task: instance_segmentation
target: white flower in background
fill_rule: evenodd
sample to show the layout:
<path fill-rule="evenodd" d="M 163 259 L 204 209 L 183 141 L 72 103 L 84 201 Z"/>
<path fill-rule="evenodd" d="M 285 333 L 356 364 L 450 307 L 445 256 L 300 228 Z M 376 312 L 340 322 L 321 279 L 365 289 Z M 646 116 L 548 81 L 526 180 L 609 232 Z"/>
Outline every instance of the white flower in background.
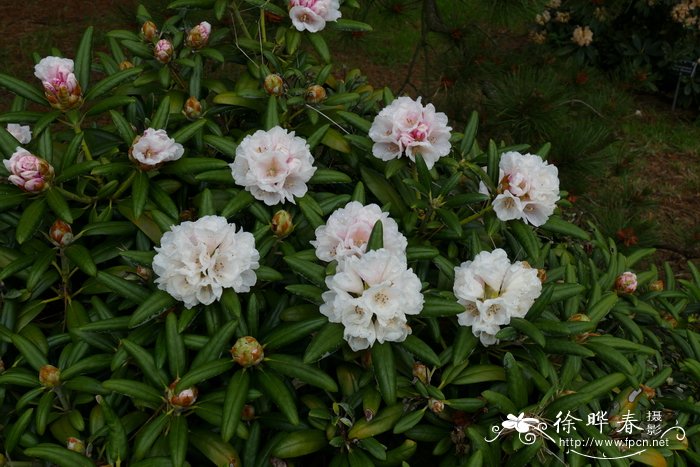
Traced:
<path fill-rule="evenodd" d="M 294 27 L 299 31 L 306 30 L 313 33 L 317 32 L 325 28 L 327 22 L 334 22 L 341 17 L 339 0 L 290 0 L 290 9 L 289 14 Z"/>
<path fill-rule="evenodd" d="M 155 248 L 156 252 L 152 265 L 154 273 L 158 276 L 155 281 L 159 288 L 184 303 L 188 309 L 200 304 L 207 305 L 219 300 L 224 288 L 232 288 L 236 293 L 247 292 L 256 282 L 257 278 L 254 270 L 259 267 L 259 254 L 256 248 L 253 235 L 242 230 L 236 231 L 236 226 L 220 216 L 205 216 L 194 222 L 187 221 L 175 226 L 161 237 L 161 246 Z"/>
<path fill-rule="evenodd" d="M 545 223 L 554 210 L 559 197 L 559 186 L 558 171 L 556 166 L 549 164 L 537 155 L 527 154 L 523 155 L 517 152 L 507 152 L 502 155 L 499 165 L 499 184 L 497 188 L 497 195 L 493 202 L 493 208 L 498 218 L 502 221 L 521 219 L 535 226 L 539 226 Z M 488 195 L 488 188 L 481 182 L 479 191 Z"/>
<path fill-rule="evenodd" d="M 421 154 L 428 168 L 432 168 L 438 159 L 449 154 L 451 147 L 449 140 L 451 127 L 447 126 L 448 120 L 446 115 L 441 112 L 436 112 L 432 104 L 422 105 L 420 97 L 415 101 L 409 97 L 404 96 L 396 99 L 388 106 L 381 110 L 374 120 L 369 131 L 370 138 L 374 141 L 373 150 L 373 155 L 385 161 L 397 158 L 404 154 L 415 163 L 415 154 Z"/>
<path fill-rule="evenodd" d="M 24 191 L 32 193 L 39 193 L 49 188 L 50 184 L 54 177 L 54 168 L 45 160 L 18 146 L 9 160 L 3 160 L 4 167 L 10 172 L 8 181 L 12 183 Z"/>
<path fill-rule="evenodd" d="M 328 219 L 326 225 L 320 226 L 316 229 L 316 240 L 310 242 L 316 249 L 316 256 L 323 261 L 329 262 L 335 260 L 340 260 L 349 256 L 361 256 L 365 253 L 371 232 L 376 222 L 381 220 L 383 227 L 383 247 L 396 255 L 404 255 L 407 244 L 406 238 L 399 232 L 397 223 L 375 203 L 365 206 L 355 201 L 349 203 L 343 208 L 335 210 Z"/>
<path fill-rule="evenodd" d="M 589 26 L 582 27 L 578 25 L 574 30 L 572 36 L 572 41 L 578 45 L 582 47 L 588 46 L 592 43 L 593 39 L 593 33 L 589 27 Z"/>
<path fill-rule="evenodd" d="M 154 169 L 166 162 L 180 159 L 184 153 L 184 147 L 168 136 L 165 130 L 149 128 L 144 131 L 143 135 L 136 137 L 129 151 L 129 157 L 134 161 L 138 163 L 142 170 L 147 170 Z"/>
<path fill-rule="evenodd" d="M 317 169 L 312 165 L 314 161 L 308 145 L 305 140 L 280 127 L 275 127 L 268 131 L 258 130 L 252 135 L 246 136 L 237 148 L 235 161 L 230 165 L 234 181 L 239 185 L 243 186 L 257 199 L 270 206 L 286 201 L 295 202 L 294 197 L 303 197 L 307 191 L 306 183 L 312 176 Z"/>
<path fill-rule="evenodd" d="M 73 72 L 74 68 L 74 64 L 73 60 L 53 56 L 49 56 L 42 59 L 35 67 L 35 76 L 41 80 L 44 88 L 46 98 L 54 108 L 64 111 L 72 109 L 79 106 L 82 102 L 82 93 L 81 88 Z"/>
<path fill-rule="evenodd" d="M 22 126 L 18 124 L 9 123 L 6 128 L 9 133 L 21 144 L 28 144 L 31 140 L 32 136 L 30 126 Z"/>
<path fill-rule="evenodd" d="M 365 253 L 362 257 L 350 256 L 339 263 L 336 274 L 325 279 L 329 290 L 323 293 L 323 302 L 319 311 L 328 318 L 330 322 L 342 323 L 344 327 L 344 337 L 354 352 L 371 347 L 375 341 L 382 343 L 386 341 L 401 342 L 412 332 L 408 325 L 406 315 L 419 314 L 423 305 L 423 296 L 421 292 L 421 282 L 411 269 L 407 269 L 407 263 L 404 256 L 396 255 L 385 249 L 380 249 Z"/>
<path fill-rule="evenodd" d="M 492 252 L 481 252 L 471 261 L 467 261 L 455 268 L 454 293 L 459 303 L 465 307 L 466 312 L 456 315 L 461 326 L 471 326 L 475 336 L 479 337 L 483 345 L 490 345 L 498 342 L 495 336 L 501 325 L 507 325 L 513 317 L 523 318 L 541 292 L 542 286 L 537 274 L 537 270 L 529 267 L 526 263 L 518 262 L 511 264 L 504 249 L 497 249 Z"/>

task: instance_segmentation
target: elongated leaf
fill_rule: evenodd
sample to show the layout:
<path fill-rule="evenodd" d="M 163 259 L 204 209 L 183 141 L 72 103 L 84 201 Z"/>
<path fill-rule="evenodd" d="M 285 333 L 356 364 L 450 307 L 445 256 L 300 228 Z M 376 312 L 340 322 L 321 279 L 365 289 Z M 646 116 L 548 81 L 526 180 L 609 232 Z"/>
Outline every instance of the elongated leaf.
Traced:
<path fill-rule="evenodd" d="M 17 242 L 21 244 L 33 236 L 33 235 L 43 221 L 46 209 L 46 198 L 40 198 L 33 201 L 23 212 L 18 223 L 15 235 Z"/>
<path fill-rule="evenodd" d="M 47 105 L 48 103 L 43 93 L 36 88 L 16 78 L 0 73 L 0 86 L 5 88 L 14 93 L 38 104 Z"/>
<path fill-rule="evenodd" d="M 89 82 L 92 58 L 92 47 L 93 27 L 89 26 L 85 31 L 82 37 L 76 53 L 75 66 L 75 75 L 84 93 L 89 88 Z"/>
<path fill-rule="evenodd" d="M 234 434 L 241 418 L 242 410 L 246 401 L 250 380 L 250 376 L 246 369 L 239 369 L 232 377 L 227 387 L 224 403 L 222 417 L 221 436 L 224 441 L 228 441 Z"/>
<path fill-rule="evenodd" d="M 111 75 L 96 83 L 85 95 L 85 100 L 88 101 L 95 99 L 105 94 L 117 86 L 124 81 L 128 79 L 136 76 L 143 71 L 143 67 L 128 68 L 130 69 L 121 70 Z"/>
<path fill-rule="evenodd" d="M 378 383 L 380 391 L 385 402 L 389 405 L 394 404 L 396 400 L 397 383 L 396 378 L 396 366 L 393 351 L 389 342 L 386 342 L 381 344 L 377 343 L 373 345 L 371 350 L 374 373 Z"/>
<path fill-rule="evenodd" d="M 166 292 L 161 290 L 157 290 L 149 294 L 148 298 L 141 302 L 137 309 L 133 313 L 129 322 L 129 327 L 134 327 L 142 325 L 157 317 L 170 307 L 174 306 L 177 302 L 171 295 Z"/>

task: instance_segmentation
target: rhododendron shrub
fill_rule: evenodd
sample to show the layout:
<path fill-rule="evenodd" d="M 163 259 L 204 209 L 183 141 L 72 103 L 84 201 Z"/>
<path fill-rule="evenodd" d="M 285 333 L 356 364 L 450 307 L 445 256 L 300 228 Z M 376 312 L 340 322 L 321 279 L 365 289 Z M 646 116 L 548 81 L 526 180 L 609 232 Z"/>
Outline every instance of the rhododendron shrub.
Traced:
<path fill-rule="evenodd" d="M 676 281 L 670 268 L 661 276 L 645 259 L 654 251 L 642 248 L 624 256 L 591 225 L 573 225 L 554 165 L 547 163 L 547 148 L 507 147 L 479 133 L 476 112 L 465 122 L 452 121 L 423 96 L 398 96 L 354 70 L 344 73 L 333 61 L 320 27 L 368 31 L 370 26 L 344 18 L 356 1 L 241 2 L 177 0 L 170 19 L 160 25 L 140 6 L 133 29 L 105 32 L 106 44 L 93 44 L 93 29 L 86 31 L 77 50 L 39 61 L 40 81 L 27 83 L 0 73 L 0 85 L 16 96 L 0 116 L 0 377 L 0 465 L 246 465 L 554 465 L 590 462 L 551 440 L 563 438 L 551 423 L 570 414 L 579 437 L 611 442 L 581 451 L 592 459 L 619 457 L 615 463 L 697 464 L 700 345 L 696 319 L 700 274 L 690 265 L 688 277 Z M 631 456 L 611 443 L 629 437 L 618 428 L 632 418 L 637 426 L 666 425 L 668 443 Z M 585 425 L 589 415 L 604 412 L 608 425 Z M 646 414 L 663 414 L 653 423 Z"/>

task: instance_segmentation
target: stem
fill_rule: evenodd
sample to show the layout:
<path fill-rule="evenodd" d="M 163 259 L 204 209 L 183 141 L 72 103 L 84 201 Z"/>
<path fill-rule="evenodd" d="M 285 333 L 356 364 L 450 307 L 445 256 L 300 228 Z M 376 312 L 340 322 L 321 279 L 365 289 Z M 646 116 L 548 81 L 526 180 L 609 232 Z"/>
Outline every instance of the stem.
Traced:
<path fill-rule="evenodd" d="M 253 39 L 249 32 L 243 19 L 238 8 L 239 7 L 232 2 L 231 9 L 235 17 L 235 21 L 233 22 L 234 28 L 235 33 L 235 26 L 236 22 L 239 24 L 245 37 L 249 39 Z"/>
<path fill-rule="evenodd" d="M 351 133 L 344 128 L 338 123 L 327 115 L 318 109 L 313 107 L 308 104 L 305 104 L 305 107 L 315 111 L 325 118 L 331 122 L 346 134 L 350 134 Z"/>
<path fill-rule="evenodd" d="M 171 74 L 180 87 L 185 91 L 188 91 L 188 87 L 184 82 L 175 68 L 168 65 L 170 70 Z"/>
<path fill-rule="evenodd" d="M 113 199 L 118 199 L 118 198 L 132 183 L 136 175 L 136 171 L 133 171 L 129 176 L 119 187 L 111 197 Z"/>
<path fill-rule="evenodd" d="M 59 191 L 67 199 L 79 202 L 86 204 L 93 204 L 93 199 L 89 197 L 77 195 L 62 188 L 54 185 L 53 188 Z"/>
<path fill-rule="evenodd" d="M 91 153 L 87 144 L 84 138 L 83 138 L 81 142 L 81 146 L 85 155 L 86 160 L 93 160 Z M 73 126 L 74 133 L 77 135 L 83 132 L 79 122 L 76 122 Z"/>
<path fill-rule="evenodd" d="M 463 225 L 480 218 L 484 215 L 492 210 L 493 210 L 493 206 L 494 205 L 490 204 L 484 208 L 480 211 L 468 217 L 461 220 L 459 223 Z"/>
<path fill-rule="evenodd" d="M 60 386 L 56 386 L 58 387 L 53 388 L 53 390 L 57 396 L 64 410 L 64 411 L 68 412 L 72 409 L 68 403 L 68 402 L 63 394 Z"/>
<path fill-rule="evenodd" d="M 260 19 L 259 26 L 262 43 L 263 43 L 267 42 L 266 35 L 265 13 L 264 9 L 260 7 Z"/>

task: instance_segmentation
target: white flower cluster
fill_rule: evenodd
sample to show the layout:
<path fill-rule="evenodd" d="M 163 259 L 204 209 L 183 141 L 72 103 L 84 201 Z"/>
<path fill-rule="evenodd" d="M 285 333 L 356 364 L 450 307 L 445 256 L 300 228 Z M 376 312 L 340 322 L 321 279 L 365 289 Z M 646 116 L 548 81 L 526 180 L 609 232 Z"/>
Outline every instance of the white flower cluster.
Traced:
<path fill-rule="evenodd" d="M 290 9 L 289 14 L 294 27 L 299 31 L 307 30 L 313 33 L 317 32 L 325 28 L 327 22 L 336 22 L 341 16 L 339 0 L 290 0 Z"/>
<path fill-rule="evenodd" d="M 322 295 L 324 302 L 320 308 L 320 312 L 329 318 L 329 322 L 342 323 L 344 327 L 344 337 L 354 352 L 369 348 L 377 341 L 381 343 L 386 341 L 403 342 L 411 332 L 406 316 L 420 313 L 423 306 L 423 296 L 420 291 L 421 282 L 411 269 L 407 269 L 406 256 L 395 255 L 386 248 L 368 252 L 361 256 L 350 256 L 339 262 L 336 274 L 327 278 L 326 283 L 329 289 Z"/>
<path fill-rule="evenodd" d="M 556 203 L 559 198 L 559 184 L 557 167 L 549 164 L 537 155 L 527 154 L 523 155 L 517 152 L 507 152 L 502 155 L 499 166 L 499 184 L 497 188 L 497 195 L 493 202 L 493 208 L 498 218 L 502 221 L 521 219 L 535 226 L 543 225 L 554 211 Z M 488 190 L 482 182 L 479 191 L 488 195 Z"/>
<path fill-rule="evenodd" d="M 403 153 L 415 163 L 415 154 L 421 154 L 428 168 L 432 168 L 438 159 L 449 154 L 451 147 L 449 140 L 451 127 L 447 126 L 448 120 L 446 115 L 441 112 L 437 112 L 432 104 L 422 105 L 420 96 L 417 100 L 404 96 L 396 99 L 388 106 L 381 110 L 374 120 L 369 131 L 370 138 L 374 141 L 373 150 L 373 155 L 385 161 L 401 157 Z"/>
<path fill-rule="evenodd" d="M 242 186 L 256 198 L 271 206 L 287 200 L 295 204 L 294 197 L 303 197 L 307 191 L 307 183 L 317 169 L 313 166 L 314 159 L 305 140 L 280 127 L 275 127 L 268 131 L 258 130 L 252 135 L 246 136 L 237 148 L 235 161 L 231 165 L 233 179 L 237 184 Z"/>
<path fill-rule="evenodd" d="M 154 272 L 158 276 L 155 281 L 159 288 L 184 303 L 187 308 L 191 308 L 200 303 L 206 305 L 220 299 L 224 288 L 232 288 L 237 292 L 248 292 L 257 280 L 255 271 L 259 266 L 259 254 L 252 234 L 241 230 L 237 232 L 235 224 L 229 224 L 225 218 L 218 216 L 205 216 L 194 222 L 188 221 L 173 227 L 161 237 L 161 246 L 155 248 L 156 252 L 152 265 Z"/>
<path fill-rule="evenodd" d="M 529 267 L 526 263 L 518 262 L 511 264 L 504 249 L 497 249 L 491 252 L 481 252 L 471 261 L 467 261 L 455 268 L 454 293 L 459 303 L 465 307 L 466 312 L 456 315 L 461 326 L 471 326 L 473 334 L 478 337 L 483 345 L 487 346 L 498 342 L 495 336 L 501 325 L 507 325 L 513 317 L 524 317 L 543 289 L 535 269 Z"/>
<path fill-rule="evenodd" d="M 365 206 L 355 201 L 348 203 L 345 207 L 335 210 L 328 219 L 327 224 L 319 227 L 315 230 L 316 240 L 310 242 L 316 249 L 316 256 L 323 261 L 329 262 L 335 260 L 340 260 L 349 256 L 362 256 L 365 252 L 371 232 L 376 222 L 381 220 L 383 229 L 383 242 L 384 248 L 397 255 L 404 255 L 407 244 L 406 238 L 399 232 L 397 223 L 375 203 Z"/>
<path fill-rule="evenodd" d="M 386 341 L 401 342 L 412 332 L 405 315 L 419 314 L 423 305 L 420 280 L 407 265 L 405 253 L 408 240 L 399 232 L 397 223 L 375 204 L 364 206 L 358 202 L 352 202 L 331 214 L 326 225 L 316 228 L 316 240 L 311 242 L 316 248 L 316 256 L 323 261 L 338 261 L 336 274 L 325 279 L 329 290 L 323 294 L 324 303 L 319 311 L 329 318 L 329 322 L 342 323 L 344 327 L 344 337 L 354 351 L 370 348 L 376 340 L 381 343 Z M 382 222 L 384 248 L 367 252 L 367 244 L 374 225 L 377 221 Z"/>
<path fill-rule="evenodd" d="M 31 128 L 28 126 L 24 126 L 17 124 L 11 123 L 7 125 L 6 130 L 21 144 L 27 144 L 31 141 L 32 137 Z"/>

